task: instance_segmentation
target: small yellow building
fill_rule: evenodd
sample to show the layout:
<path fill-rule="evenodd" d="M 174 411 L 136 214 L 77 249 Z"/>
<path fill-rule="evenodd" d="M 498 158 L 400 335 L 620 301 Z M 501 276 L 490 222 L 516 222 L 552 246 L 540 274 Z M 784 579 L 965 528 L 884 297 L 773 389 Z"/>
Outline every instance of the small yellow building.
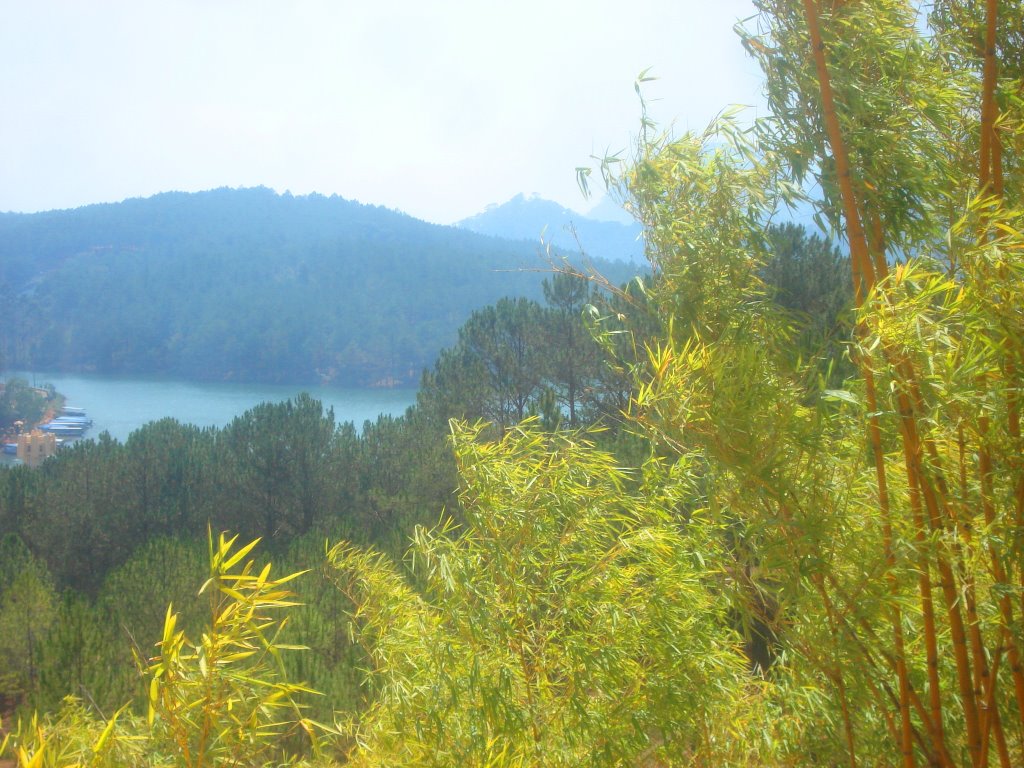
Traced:
<path fill-rule="evenodd" d="M 57 448 L 56 435 L 36 429 L 29 432 L 18 435 L 17 444 L 17 458 L 27 466 L 33 468 L 37 467 L 47 458 L 55 454 Z"/>

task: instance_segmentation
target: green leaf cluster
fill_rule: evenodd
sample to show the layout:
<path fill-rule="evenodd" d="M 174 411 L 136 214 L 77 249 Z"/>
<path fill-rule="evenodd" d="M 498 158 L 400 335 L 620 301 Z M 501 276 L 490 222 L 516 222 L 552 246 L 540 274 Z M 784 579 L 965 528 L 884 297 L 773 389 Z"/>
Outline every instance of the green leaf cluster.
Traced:
<path fill-rule="evenodd" d="M 172 607 L 168 607 L 156 656 L 136 659 L 148 684 L 148 713 L 144 719 L 131 714 L 128 703 L 106 718 L 74 698 L 67 698 L 56 715 L 20 721 L 0 745 L 0 755 L 11 754 L 21 768 L 101 768 L 131 766 L 142 768 L 197 768 L 229 765 L 275 766 L 304 764 L 299 753 L 319 753 L 322 736 L 334 730 L 306 717 L 296 696 L 313 691 L 288 679 L 283 660 L 288 653 L 305 649 L 280 640 L 287 621 L 279 612 L 297 605 L 287 584 L 302 575 L 301 571 L 277 578 L 272 577 L 270 563 L 259 569 L 247 558 L 259 541 L 236 547 L 237 537 L 209 536 L 209 578 L 198 592 L 207 599 L 208 622 L 197 641 L 190 640 Z"/>
<path fill-rule="evenodd" d="M 342 590 L 354 601 L 359 640 L 368 647 L 373 703 L 352 727 L 358 750 L 350 756 L 353 765 L 406 764 L 459 765 L 622 765 L 642 755 L 649 762 L 684 753 L 699 761 L 729 762 L 747 749 L 723 727 L 744 728 L 743 716 L 759 698 L 758 684 L 747 676 L 737 634 L 729 628 L 716 593 L 717 574 L 705 544 L 715 546 L 713 537 L 700 540 L 681 531 L 667 504 L 678 491 L 670 486 L 631 494 L 614 458 L 578 435 L 549 435 L 527 420 L 495 442 L 480 442 L 482 426 L 456 426 L 453 440 L 463 482 L 462 501 L 464 529 L 419 530 L 407 557 L 424 587 L 413 591 L 397 569 L 378 554 L 339 544 L 331 553 Z"/>

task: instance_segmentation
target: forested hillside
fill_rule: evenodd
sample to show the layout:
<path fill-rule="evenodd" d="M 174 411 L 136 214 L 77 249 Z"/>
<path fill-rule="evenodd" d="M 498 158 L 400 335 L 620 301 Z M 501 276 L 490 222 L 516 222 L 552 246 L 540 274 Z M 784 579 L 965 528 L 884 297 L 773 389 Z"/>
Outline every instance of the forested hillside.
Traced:
<path fill-rule="evenodd" d="M 497 239 L 426 223 L 396 212 L 332 197 L 279 195 L 265 188 L 171 194 L 65 211 L 0 215 L 0 303 L 5 309 L 5 322 L 0 327 L 0 364 L 9 368 L 159 374 L 193 379 L 280 382 L 329 381 L 347 385 L 414 383 L 473 310 L 506 295 L 540 296 L 541 269 L 549 268 L 536 245 Z M 617 279 L 626 279 L 630 272 L 611 268 Z"/>

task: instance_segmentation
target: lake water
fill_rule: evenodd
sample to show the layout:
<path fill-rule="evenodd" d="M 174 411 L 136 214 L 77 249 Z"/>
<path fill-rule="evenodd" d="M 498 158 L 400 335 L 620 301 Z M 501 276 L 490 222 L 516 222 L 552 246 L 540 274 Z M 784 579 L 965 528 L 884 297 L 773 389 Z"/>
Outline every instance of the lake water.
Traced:
<path fill-rule="evenodd" d="M 196 383 L 163 379 L 131 378 L 76 374 L 5 372 L 2 378 L 21 377 L 36 385 L 53 384 L 57 391 L 65 396 L 67 405 L 84 408 L 94 423 L 86 437 L 95 437 L 105 430 L 122 443 L 130 433 L 148 422 L 167 417 L 199 426 L 224 427 L 234 418 L 262 402 L 280 402 L 305 392 L 322 401 L 325 407 L 333 407 L 336 423 L 352 421 L 360 430 L 365 420 L 375 420 L 381 414 L 401 414 L 415 402 L 416 390 L 411 388 L 395 389 L 358 389 L 310 386 L 222 383 Z"/>

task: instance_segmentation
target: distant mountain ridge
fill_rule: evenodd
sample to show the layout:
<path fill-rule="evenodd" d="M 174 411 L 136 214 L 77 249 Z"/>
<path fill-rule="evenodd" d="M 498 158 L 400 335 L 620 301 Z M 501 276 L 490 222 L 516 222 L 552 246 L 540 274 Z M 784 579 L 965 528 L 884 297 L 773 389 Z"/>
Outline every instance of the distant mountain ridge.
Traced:
<path fill-rule="evenodd" d="M 612 261 L 619 260 L 635 263 L 644 262 L 644 249 L 641 237 L 641 227 L 635 222 L 627 224 L 629 217 L 624 211 L 614 212 L 614 206 L 606 198 L 595 210 L 601 218 L 581 214 L 539 197 L 519 194 L 503 204 L 488 206 L 483 212 L 457 222 L 456 227 L 474 232 L 503 238 L 529 240 L 536 243 L 543 237 L 544 242 L 569 253 L 578 253 L 581 249 L 588 257 Z"/>
<path fill-rule="evenodd" d="M 142 199 L 34 214 L 0 214 L 0 304 L 5 310 L 0 329 L 0 368 L 167 375 L 191 379 L 281 382 L 328 381 L 357 386 L 416 384 L 422 368 L 431 365 L 440 349 L 453 343 L 458 329 L 472 311 L 509 294 L 539 297 L 543 263 L 534 244 L 486 237 L 470 231 L 427 223 L 398 212 L 333 197 L 280 195 L 266 188 L 222 189 L 198 193 L 166 193 Z M 630 275 L 605 264 L 622 281 Z"/>

